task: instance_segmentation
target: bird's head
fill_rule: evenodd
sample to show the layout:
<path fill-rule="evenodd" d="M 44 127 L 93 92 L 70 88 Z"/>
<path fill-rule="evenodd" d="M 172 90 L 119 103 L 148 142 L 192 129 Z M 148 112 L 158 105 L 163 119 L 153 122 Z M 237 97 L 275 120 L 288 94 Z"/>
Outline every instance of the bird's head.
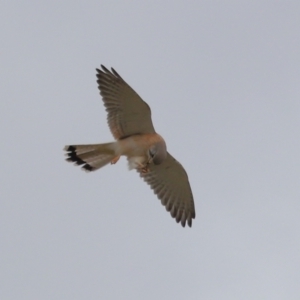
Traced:
<path fill-rule="evenodd" d="M 167 155 L 167 151 L 165 142 L 162 140 L 161 140 L 150 147 L 149 151 L 149 155 L 151 160 L 155 165 L 159 165 L 160 164 L 166 159 Z"/>

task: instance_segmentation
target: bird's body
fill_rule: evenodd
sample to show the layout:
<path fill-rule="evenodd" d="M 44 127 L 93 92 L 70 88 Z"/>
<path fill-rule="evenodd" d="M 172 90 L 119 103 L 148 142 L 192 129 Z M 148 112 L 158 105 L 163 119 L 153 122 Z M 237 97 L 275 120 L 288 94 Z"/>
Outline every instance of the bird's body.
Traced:
<path fill-rule="evenodd" d="M 149 150 L 152 145 L 159 143 L 165 143 L 162 137 L 157 134 L 137 134 L 114 142 L 102 144 L 86 145 L 79 145 L 67 146 L 63 149 L 73 153 L 73 155 L 69 155 L 69 161 L 73 161 L 77 163 L 78 165 L 86 163 L 83 167 L 87 171 L 93 171 L 104 166 L 104 165 L 98 166 L 95 161 L 106 161 L 105 165 L 110 162 L 110 163 L 115 164 L 119 160 L 120 156 L 126 156 L 128 161 L 128 166 L 130 170 L 138 168 L 146 168 L 151 161 L 151 157 Z M 86 165 L 93 165 L 92 170 Z M 79 160 L 75 161 L 76 155 L 77 155 Z"/>
<path fill-rule="evenodd" d="M 78 165 L 83 165 L 82 168 L 87 171 L 94 171 L 110 163 L 115 164 L 122 155 L 127 157 L 129 169 L 135 169 L 139 172 L 141 177 L 148 183 L 173 217 L 184 226 L 186 221 L 190 227 L 195 214 L 193 198 L 187 175 L 183 168 L 167 151 L 166 144 L 163 138 L 155 132 L 152 122 L 150 108 L 126 82 L 121 77 L 115 70 L 110 71 L 103 66 L 101 70 L 97 69 L 97 73 L 99 87 L 108 115 L 108 123 L 112 133 L 116 140 L 110 143 L 100 144 L 78 145 L 67 146 L 63 149 L 67 152 L 67 161 L 73 162 Z"/>

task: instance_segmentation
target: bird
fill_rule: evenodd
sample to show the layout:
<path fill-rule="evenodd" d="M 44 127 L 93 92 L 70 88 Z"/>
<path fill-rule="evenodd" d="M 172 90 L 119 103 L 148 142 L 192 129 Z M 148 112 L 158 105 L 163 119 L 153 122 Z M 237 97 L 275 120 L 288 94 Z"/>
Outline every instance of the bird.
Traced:
<path fill-rule="evenodd" d="M 151 110 L 149 106 L 125 81 L 112 67 L 111 71 L 101 64 L 101 68 L 96 68 L 96 72 L 98 88 L 107 112 L 107 122 L 115 141 L 110 143 L 75 145 L 68 145 L 64 147 L 66 157 L 66 161 L 71 162 L 82 167 L 83 171 L 90 172 L 95 171 L 109 164 L 115 164 L 122 155 L 127 157 L 129 170 L 135 169 L 143 180 L 147 183 L 174 219 L 184 227 L 187 223 L 192 228 L 192 221 L 196 216 L 193 195 L 187 173 L 181 164 L 168 152 L 165 140 L 155 131 L 151 117 Z"/>

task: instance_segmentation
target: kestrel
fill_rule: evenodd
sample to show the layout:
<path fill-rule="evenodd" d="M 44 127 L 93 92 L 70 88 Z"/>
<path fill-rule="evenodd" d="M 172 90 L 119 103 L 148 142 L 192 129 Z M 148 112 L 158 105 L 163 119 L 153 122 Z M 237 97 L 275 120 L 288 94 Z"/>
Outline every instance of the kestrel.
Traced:
<path fill-rule="evenodd" d="M 135 169 L 140 175 L 150 186 L 161 202 L 170 213 L 173 218 L 184 227 L 186 223 L 191 227 L 192 221 L 195 217 L 195 210 L 193 197 L 187 174 L 181 164 L 167 152 L 166 144 L 164 140 L 155 130 L 152 123 L 150 107 L 141 98 L 122 78 L 112 67 L 111 72 L 101 64 L 102 70 L 96 69 L 98 87 L 108 114 L 107 119 L 109 127 L 115 140 L 114 142 L 102 144 L 76 145 L 65 146 L 67 161 L 76 163 L 74 165 L 83 165 L 82 169 L 88 172 L 97 170 L 110 163 L 115 164 L 122 155 L 126 156 L 128 161 L 129 169 Z"/>

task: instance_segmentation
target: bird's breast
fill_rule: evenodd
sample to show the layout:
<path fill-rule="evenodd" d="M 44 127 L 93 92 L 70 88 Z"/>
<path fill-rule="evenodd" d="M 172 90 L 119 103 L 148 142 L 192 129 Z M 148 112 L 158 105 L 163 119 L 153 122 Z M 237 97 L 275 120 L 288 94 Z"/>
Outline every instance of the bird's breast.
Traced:
<path fill-rule="evenodd" d="M 160 135 L 155 133 L 150 133 L 152 134 L 139 134 L 130 136 L 117 142 L 118 143 L 117 150 L 119 155 L 124 155 L 130 158 L 131 157 L 137 156 L 142 157 L 148 157 L 148 151 L 151 146 L 156 143 L 163 140 L 163 139 Z"/>

